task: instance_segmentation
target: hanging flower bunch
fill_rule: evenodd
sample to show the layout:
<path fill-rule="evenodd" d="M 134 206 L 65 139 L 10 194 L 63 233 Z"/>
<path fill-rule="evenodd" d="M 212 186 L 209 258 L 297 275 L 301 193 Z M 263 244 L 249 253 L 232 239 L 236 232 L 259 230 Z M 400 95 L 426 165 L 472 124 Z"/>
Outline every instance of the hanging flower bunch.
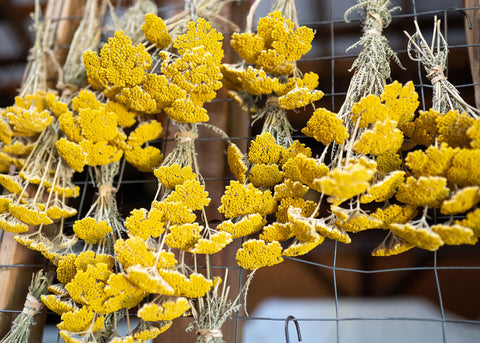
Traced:
<path fill-rule="evenodd" d="M 303 198 L 310 188 L 301 181 L 300 170 L 306 165 L 309 173 L 315 170 L 329 171 L 327 167 L 313 163 L 311 150 L 291 137 L 292 128 L 287 118 L 287 110 L 296 110 L 309 105 L 322 98 L 323 92 L 316 89 L 318 85 L 318 75 L 312 72 L 302 74 L 295 63 L 310 50 L 314 35 L 313 30 L 304 26 L 298 27 L 293 3 L 289 1 L 277 1 L 267 16 L 259 19 L 257 33 L 252 33 L 250 25 L 245 33 L 233 33 L 231 45 L 244 61 L 237 65 L 223 65 L 224 81 L 230 89 L 229 94 L 245 108 L 253 109 L 255 120 L 264 119 L 262 132 L 252 140 L 248 154 L 244 155 L 234 143 L 228 147 L 228 164 L 236 179 L 227 186 L 219 210 L 226 218 L 216 229 L 231 233 L 234 238 L 249 237 L 238 251 L 236 257 L 240 266 L 251 270 L 280 263 L 284 256 L 295 256 L 305 254 L 323 241 L 323 237 L 315 233 L 310 235 L 304 232 L 305 226 L 298 216 L 316 216 L 317 203 Z M 253 15 L 258 1 L 252 8 L 247 23 Z"/>

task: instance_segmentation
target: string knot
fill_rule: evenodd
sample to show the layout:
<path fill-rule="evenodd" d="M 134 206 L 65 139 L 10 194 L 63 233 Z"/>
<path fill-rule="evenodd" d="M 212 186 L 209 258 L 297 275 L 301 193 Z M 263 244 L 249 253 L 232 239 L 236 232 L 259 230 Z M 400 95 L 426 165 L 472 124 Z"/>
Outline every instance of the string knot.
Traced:
<path fill-rule="evenodd" d="M 99 197 L 104 197 L 110 194 L 115 192 L 116 188 L 109 185 L 101 185 L 98 190 Z"/>
<path fill-rule="evenodd" d="M 446 78 L 443 72 L 444 68 L 439 65 L 437 65 L 433 67 L 429 69 L 428 70 L 428 74 L 425 76 L 431 81 L 432 85 L 433 85 L 439 81 L 441 80 L 445 80 Z"/>
<path fill-rule="evenodd" d="M 187 141 L 194 140 L 196 139 L 196 135 L 192 132 L 188 131 L 180 131 L 175 134 L 175 138 L 185 142 Z"/>
<path fill-rule="evenodd" d="M 222 338 L 223 336 L 223 334 L 221 330 L 215 329 L 210 329 L 202 328 L 204 329 L 199 329 L 196 331 L 197 335 L 198 336 L 202 337 L 204 342 L 206 343 L 215 338 Z"/>
<path fill-rule="evenodd" d="M 380 14 L 376 13 L 367 12 L 367 18 L 369 17 L 374 19 L 377 23 L 380 29 L 372 28 L 366 31 L 367 34 L 370 31 L 372 31 L 372 33 L 381 34 L 381 29 L 383 29 L 383 22 Z"/>
<path fill-rule="evenodd" d="M 28 293 L 26 299 L 22 313 L 24 313 L 29 316 L 35 316 L 40 310 L 43 305 L 40 301 L 35 298 L 31 293 Z"/>

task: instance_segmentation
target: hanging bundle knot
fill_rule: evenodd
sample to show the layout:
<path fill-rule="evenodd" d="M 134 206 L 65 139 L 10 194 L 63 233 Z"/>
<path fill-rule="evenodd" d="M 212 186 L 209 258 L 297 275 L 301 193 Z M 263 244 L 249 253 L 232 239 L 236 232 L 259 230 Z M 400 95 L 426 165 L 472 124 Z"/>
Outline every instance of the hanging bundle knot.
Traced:
<path fill-rule="evenodd" d="M 208 342 L 213 339 L 216 338 L 222 338 L 223 336 L 223 334 L 221 330 L 215 329 L 208 329 L 204 328 L 202 329 L 198 329 L 196 332 L 198 336 L 202 337 L 204 342 Z"/>
<path fill-rule="evenodd" d="M 435 66 L 427 70 L 428 72 L 429 73 L 425 76 L 431 81 L 432 85 L 433 85 L 439 81 L 441 80 L 445 80 L 446 78 L 443 72 L 444 68 L 442 66 L 438 65 Z"/>
<path fill-rule="evenodd" d="M 98 191 L 99 197 L 103 197 L 107 196 L 107 195 L 115 192 L 116 190 L 116 188 L 109 185 L 101 185 Z"/>
<path fill-rule="evenodd" d="M 29 316 L 35 316 L 40 310 L 43 305 L 39 300 L 29 293 L 28 292 L 26 299 L 22 313 L 23 313 Z"/>
<path fill-rule="evenodd" d="M 375 27 L 370 28 L 364 32 L 366 33 L 364 34 L 369 34 L 371 33 L 375 34 L 380 35 L 382 34 L 383 24 L 383 22 L 380 14 L 376 13 L 367 12 L 367 18 L 369 17 L 375 19 L 376 23 L 379 28 Z"/>
<path fill-rule="evenodd" d="M 185 142 L 187 141 L 194 140 L 197 138 L 195 134 L 193 132 L 185 131 L 180 131 L 175 134 L 175 138 Z"/>

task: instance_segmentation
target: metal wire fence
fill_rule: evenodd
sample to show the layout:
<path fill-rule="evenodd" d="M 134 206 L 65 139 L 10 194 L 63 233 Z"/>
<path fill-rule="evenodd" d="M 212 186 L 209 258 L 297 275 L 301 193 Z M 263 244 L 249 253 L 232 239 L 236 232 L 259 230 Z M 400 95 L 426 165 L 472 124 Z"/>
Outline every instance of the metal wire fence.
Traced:
<path fill-rule="evenodd" d="M 292 313 L 286 316 L 255 316 L 254 308 L 249 316 L 242 314 L 231 317 L 234 342 L 242 342 L 242 328 L 252 322 L 280 322 L 284 324 L 286 342 L 301 340 L 302 326 L 313 323 L 321 329 L 325 323 L 333 324 L 334 336 L 332 341 L 345 342 L 342 338 L 344 325 L 358 322 L 379 327 L 387 322 L 404 323 L 410 322 L 438 324 L 439 336 L 442 342 L 451 342 L 449 335 L 450 324 L 466 324 L 480 330 L 480 294 L 480 263 L 478 246 L 441 248 L 438 252 L 425 252 L 417 249 L 404 254 L 405 257 L 371 258 L 369 253 L 379 242 L 381 235 L 370 232 L 355 235 L 351 246 L 345 247 L 342 243 L 326 242 L 310 253 L 300 258 L 287 257 L 289 283 L 297 278 L 296 271 L 314 275 L 320 286 L 316 295 L 332 299 L 333 315 L 322 317 L 300 317 Z M 392 23 L 384 32 L 406 68 L 406 72 L 395 66 L 392 70 L 392 79 L 403 83 L 412 80 L 421 98 L 421 109 L 430 108 L 431 85 L 425 77 L 424 69 L 419 63 L 409 61 L 406 52 L 406 40 L 402 30 L 413 32 L 413 21 L 417 19 L 427 36 L 435 15 L 442 18 L 444 34 L 450 49 L 450 65 L 455 62 L 455 73 L 450 72 L 449 77 L 469 103 L 473 103 L 474 85 L 469 74 L 467 49 L 478 45 L 466 44 L 463 28 L 463 22 L 470 12 L 480 7 L 464 8 L 459 0 L 455 2 L 456 8 L 445 2 L 422 2 L 406 0 L 398 4 L 403 10 L 394 13 Z M 319 104 L 332 111 L 338 110 L 344 98 L 351 74 L 347 70 L 360 50 L 344 51 L 348 46 L 356 42 L 361 35 L 360 16 L 346 24 L 343 19 L 344 10 L 356 3 L 352 0 L 333 0 L 317 1 L 297 0 L 301 23 L 317 30 L 313 50 L 300 61 L 299 66 L 303 71 L 316 71 L 320 76 L 320 87 L 326 94 Z M 430 318 L 415 316 L 350 316 L 342 314 L 342 303 L 345 297 L 351 296 L 386 299 L 393 296 L 417 295 L 428 298 L 438 306 L 438 316 Z M 124 217 L 134 208 L 149 206 L 156 188 L 156 180 L 153 176 L 136 172 L 127 166 L 124 171 L 117 197 L 120 211 Z M 88 173 L 76 175 L 76 183 L 82 190 L 80 197 L 71 205 L 78 207 L 79 217 L 88 210 L 90 198 L 95 191 Z M 288 294 L 278 290 L 282 285 L 273 286 L 260 283 L 273 274 L 262 277 L 259 270 L 257 277 L 261 280 L 250 285 L 250 296 L 256 298 L 253 304 L 258 304 L 269 294 Z M 231 176 L 224 167 L 222 174 L 206 176 L 207 188 L 209 183 L 223 189 Z M 240 292 L 246 272 L 232 263 L 213 264 L 213 268 L 228 268 L 233 276 L 236 272 Z M 246 135 L 230 137 L 235 143 L 248 142 L 259 129 L 258 124 L 251 126 L 251 120 L 247 119 Z M 35 264 L 0 264 L 0 269 L 22 268 L 27 272 L 45 267 L 45 262 Z M 209 150 L 208 145 L 221 143 L 224 138 L 200 136 L 197 140 L 205 152 Z M 290 116 L 293 126 L 298 129 L 304 126 L 309 115 L 307 111 Z M 158 143 L 166 153 L 174 140 L 169 138 L 175 130 L 167 123 L 165 139 Z M 159 15 L 164 17 L 178 9 L 182 5 L 161 3 Z M 223 95 L 213 101 L 214 105 L 230 106 L 230 101 Z M 312 146 L 315 142 L 297 133 L 294 137 Z M 115 10 L 120 11 L 129 3 L 125 1 L 116 1 Z M 77 16 L 62 17 L 58 16 L 57 22 L 81 19 Z M 290 296 L 302 297 L 303 285 L 298 285 L 297 294 L 290 292 Z M 0 309 L 0 313 L 18 313 L 22 310 Z M 448 311 L 459 312 L 464 317 L 450 316 Z M 274 268 L 275 273 L 284 273 L 281 265 Z M 296 325 L 297 335 L 291 330 L 291 320 Z M 389 287 L 382 290 L 378 283 L 388 283 Z M 348 284 L 353 279 L 353 287 L 359 287 L 352 291 Z M 315 289 L 309 289 L 308 296 L 315 295 Z M 266 12 L 271 5 L 265 0 Z M 468 280 L 472 283 L 468 285 L 460 283 Z M 435 222 L 439 218 L 435 216 L 431 220 Z M 472 22 L 473 28 L 480 23 Z M 0 242 L 4 235 L 0 231 Z M 61 50 L 69 46 L 60 46 Z"/>

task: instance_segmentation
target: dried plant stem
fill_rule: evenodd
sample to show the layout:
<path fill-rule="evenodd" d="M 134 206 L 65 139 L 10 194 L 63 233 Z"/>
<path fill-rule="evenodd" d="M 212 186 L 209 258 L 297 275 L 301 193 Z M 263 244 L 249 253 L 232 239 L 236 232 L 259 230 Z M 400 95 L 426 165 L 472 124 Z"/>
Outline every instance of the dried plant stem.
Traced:
<path fill-rule="evenodd" d="M 29 338 L 30 331 L 30 327 L 34 322 L 34 317 L 40 310 L 43 305 L 40 300 L 40 296 L 47 293 L 47 288 L 51 283 L 53 276 L 51 273 L 46 273 L 42 270 L 41 270 L 33 275 L 23 310 L 15 319 L 9 332 L 0 342 L 1 343 L 27 343 Z"/>
<path fill-rule="evenodd" d="M 344 18 L 347 23 L 349 22 L 348 17 L 352 12 L 362 9 L 365 13 L 365 20 L 363 24 L 363 34 L 359 41 L 347 49 L 348 50 L 360 45 L 364 47 L 352 65 L 350 71 L 354 71 L 347 93 L 345 100 L 338 114 L 350 128 L 350 132 L 353 128 L 349 119 L 352 106 L 363 97 L 372 94 L 379 96 L 383 91 L 386 81 L 390 76 L 391 71 L 389 62 L 393 59 L 397 64 L 402 66 L 396 54 L 390 47 L 388 41 L 382 34 L 382 30 L 390 24 L 391 20 L 391 13 L 399 8 L 398 7 L 390 8 L 391 1 L 387 0 L 367 0 L 360 2 L 346 11 Z"/>
<path fill-rule="evenodd" d="M 96 48 L 100 40 L 102 19 L 106 6 L 105 0 L 87 0 L 85 6 L 85 11 L 82 19 L 73 37 L 63 69 L 63 78 L 60 77 L 56 88 L 63 89 L 69 86 L 75 88 L 83 86 L 85 78 L 85 68 L 83 64 L 82 56 L 85 51 Z"/>
<path fill-rule="evenodd" d="M 427 77 L 431 82 L 433 86 L 433 90 L 432 109 L 441 113 L 445 113 L 451 110 L 457 110 L 460 112 L 465 112 L 473 118 L 478 118 L 479 110 L 466 103 L 460 95 L 458 90 L 448 81 L 444 73 L 446 66 L 448 51 L 448 46 L 440 30 L 440 21 L 435 16 L 432 43 L 428 45 L 416 21 L 415 22 L 416 32 L 411 36 L 405 30 L 404 32 L 409 39 L 407 51 L 410 58 L 415 61 L 420 61 L 423 65 L 427 73 Z"/>

